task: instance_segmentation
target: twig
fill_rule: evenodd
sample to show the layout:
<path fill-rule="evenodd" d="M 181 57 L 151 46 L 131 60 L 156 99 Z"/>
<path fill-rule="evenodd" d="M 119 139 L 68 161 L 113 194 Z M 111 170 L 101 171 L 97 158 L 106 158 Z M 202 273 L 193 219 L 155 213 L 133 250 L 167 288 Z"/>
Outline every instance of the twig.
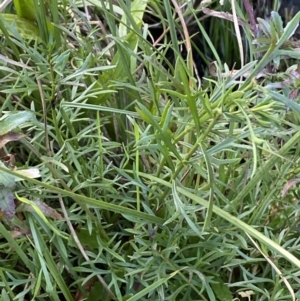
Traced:
<path fill-rule="evenodd" d="M 247 13 L 249 17 L 251 27 L 252 31 L 254 34 L 255 37 L 256 35 L 257 28 L 256 23 L 254 13 L 252 5 L 251 5 L 249 0 L 244 0 L 244 5 Z"/>
<path fill-rule="evenodd" d="M 185 40 L 185 45 L 187 53 L 188 54 L 191 56 L 188 56 L 188 61 L 191 73 L 192 73 L 193 76 L 193 69 L 194 65 L 193 61 L 192 50 L 191 40 L 186 23 L 183 16 L 182 12 L 178 4 L 175 0 L 171 0 L 173 4 L 180 21 L 181 25 L 183 29 L 183 33 Z M 193 83 L 191 77 L 190 80 L 190 87 L 192 87 Z"/>
<path fill-rule="evenodd" d="M 241 66 L 241 70 L 244 66 L 244 55 L 243 46 L 240 29 L 238 23 L 236 11 L 235 4 L 235 0 L 232 0 L 231 3 L 232 4 L 233 20 L 235 30 L 238 44 L 239 48 L 240 58 Z M 241 77 L 241 82 L 242 80 L 242 75 Z"/>

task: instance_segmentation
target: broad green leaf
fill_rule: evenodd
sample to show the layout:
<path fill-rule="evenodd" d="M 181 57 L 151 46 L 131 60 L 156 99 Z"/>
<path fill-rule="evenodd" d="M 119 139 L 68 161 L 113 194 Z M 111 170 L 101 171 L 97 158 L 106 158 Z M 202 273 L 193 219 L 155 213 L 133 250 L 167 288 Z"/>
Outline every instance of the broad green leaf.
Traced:
<path fill-rule="evenodd" d="M 223 301 L 232 301 L 233 299 L 232 293 L 231 292 L 227 285 L 222 282 L 220 283 L 212 283 L 210 284 L 218 300 Z"/>
<path fill-rule="evenodd" d="M 40 41 L 40 35 L 38 27 L 35 23 L 29 20 L 23 18 L 16 15 L 10 14 L 0 14 L 0 19 L 1 19 L 11 26 L 14 26 L 15 28 L 19 33 L 22 38 L 27 39 L 32 39 Z M 8 29 L 9 34 L 14 35 L 9 28 Z M 1 30 L 0 32 L 0 36 L 2 34 Z"/>
<path fill-rule="evenodd" d="M 13 188 L 15 184 L 15 180 L 14 176 L 11 175 L 2 171 L 0 171 L 0 185 L 1 189 L 3 187 L 11 189 Z M 3 168 L 7 169 L 5 165 L 0 161 L 0 166 Z"/>
<path fill-rule="evenodd" d="M 93 233 L 89 233 L 89 230 L 85 228 L 78 228 L 77 231 L 77 235 L 80 242 L 84 247 L 90 250 L 97 249 L 99 246 L 97 239 L 97 236 L 100 236 L 94 231 L 91 232 Z M 69 239 L 68 245 L 75 247 L 76 245 L 76 244 L 72 238 Z"/>
<path fill-rule="evenodd" d="M 17 16 L 24 19 L 30 21 L 33 25 L 35 21 L 39 26 L 40 24 L 40 28 L 37 27 L 39 33 L 41 33 L 41 27 L 46 27 L 48 31 L 53 33 L 54 31 L 54 27 L 47 16 L 45 15 L 44 4 L 45 3 L 41 3 L 37 4 L 37 1 L 31 0 L 13 0 Z M 44 26 L 41 26 L 41 24 L 44 24 Z"/>
<path fill-rule="evenodd" d="M 123 14 L 119 28 L 119 35 L 120 37 L 125 36 L 128 32 L 128 22 L 131 26 L 131 27 L 136 29 L 141 27 L 143 17 L 147 4 L 148 1 L 142 0 L 135 0 L 131 3 L 130 12 L 128 11 L 126 6 L 122 5 L 121 1 L 120 4 L 125 13 L 126 14 Z"/>
<path fill-rule="evenodd" d="M 133 72 L 136 68 L 137 60 L 136 55 L 138 47 L 139 38 L 139 34 L 142 24 L 142 20 L 145 9 L 148 1 L 140 0 L 134 0 L 130 5 L 130 12 L 127 7 L 122 0 L 119 3 L 124 12 L 122 16 L 119 28 L 119 34 L 120 38 L 114 38 L 118 49 L 111 62 L 111 65 L 115 65 L 117 67 L 113 70 L 108 70 L 102 74 L 100 82 L 105 83 L 110 82 L 115 80 L 122 81 L 128 78 L 130 79 Z"/>
<path fill-rule="evenodd" d="M 35 118 L 33 113 L 26 111 L 28 112 L 23 111 L 25 112 L 19 112 L 14 114 L 10 114 L 9 116 L 4 119 L 0 120 L 0 135 L 6 134 L 7 133 L 15 129 L 21 125 Z"/>
<path fill-rule="evenodd" d="M 17 15 L 22 18 L 32 21 L 35 21 L 36 19 L 36 14 L 34 6 L 33 0 L 13 0 L 13 1 Z"/>

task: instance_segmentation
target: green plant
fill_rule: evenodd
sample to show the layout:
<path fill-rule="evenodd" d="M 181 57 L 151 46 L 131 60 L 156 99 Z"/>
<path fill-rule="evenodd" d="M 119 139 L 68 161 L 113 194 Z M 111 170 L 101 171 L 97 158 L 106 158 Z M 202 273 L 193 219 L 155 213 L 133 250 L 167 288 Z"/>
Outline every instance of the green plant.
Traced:
<path fill-rule="evenodd" d="M 12 221 L 2 216 L 0 227 L 0 276 L 1 296 L 3 300 L 165 300 L 234 300 L 245 298 L 256 300 L 295 300 L 299 294 L 299 230 L 298 189 L 299 137 L 298 70 L 292 59 L 299 59 L 294 43 L 288 39 L 297 27 L 299 14 L 284 28 L 276 14 L 269 21 L 259 20 L 261 34 L 253 42 L 249 28 L 245 27 L 245 44 L 252 45 L 250 59 L 237 70 L 231 70 L 221 56 L 210 67 L 209 77 L 200 78 L 194 68 L 188 40 L 193 41 L 189 32 L 185 32 L 184 41 L 176 41 L 176 35 L 184 26 L 180 16 L 196 16 L 197 12 L 190 6 L 184 11 L 166 1 L 158 4 L 150 1 L 92 1 L 86 2 L 58 2 L 57 8 L 41 9 L 34 0 L 34 20 L 29 20 L 40 38 L 29 39 L 17 23 L 6 23 L 7 14 L 14 14 L 10 6 L 0 17 L 1 34 L 0 53 L 0 96 L 1 112 L 0 135 L 16 130 L 21 135 L 14 139 L 8 135 L 10 142 L 0 147 L 4 156 L 14 155 L 16 161 L 9 166 L 0 165 L 0 179 L 9 179 L 7 183 L 2 182 L 1 193 L 8 193 L 10 205 L 16 205 Z M 172 44 L 153 45 L 148 35 L 149 28 L 143 21 L 144 13 L 151 9 L 155 10 L 163 26 L 169 27 Z M 30 167 L 39 171 L 39 179 L 33 179 L 19 170 Z M 201 22 L 195 21 L 208 44 L 215 45 Z M 168 49 L 175 53 L 174 67 L 169 64 Z M 52 33 L 47 26 L 48 17 L 55 29 Z M 242 56 L 242 49 L 234 46 L 234 52 Z M 242 10 L 236 5 L 236 13 L 242 19 Z M 179 52 L 184 42 L 188 53 Z M 229 45 L 242 44 L 231 39 Z M 214 18 L 215 26 L 224 26 Z M 6 121 L 17 120 L 17 124 Z"/>

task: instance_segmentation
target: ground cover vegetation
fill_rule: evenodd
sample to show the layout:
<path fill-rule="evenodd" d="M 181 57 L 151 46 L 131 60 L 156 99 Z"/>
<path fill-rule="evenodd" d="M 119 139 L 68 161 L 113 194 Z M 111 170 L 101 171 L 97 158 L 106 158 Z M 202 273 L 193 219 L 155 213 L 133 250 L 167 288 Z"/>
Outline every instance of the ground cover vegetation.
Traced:
<path fill-rule="evenodd" d="M 256 1 L 253 5 L 247 1 L 188 1 L 120 0 L 58 1 L 17 0 L 0 2 L 0 214 L 0 300 L 86 300 L 90 301 L 133 300 L 299 300 L 300 291 L 299 270 L 300 266 L 299 211 L 299 101 L 300 56 L 297 32 L 300 15 L 294 1 L 279 2 Z"/>

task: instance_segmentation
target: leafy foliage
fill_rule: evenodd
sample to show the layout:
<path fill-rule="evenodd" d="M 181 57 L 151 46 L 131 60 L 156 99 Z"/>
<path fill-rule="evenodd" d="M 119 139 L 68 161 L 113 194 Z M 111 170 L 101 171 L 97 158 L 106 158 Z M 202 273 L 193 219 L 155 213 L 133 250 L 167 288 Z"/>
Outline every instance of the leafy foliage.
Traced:
<path fill-rule="evenodd" d="M 198 8 L 209 17 L 210 29 L 189 0 L 177 7 L 175 2 L 163 1 L 159 3 L 137 0 L 131 2 L 115 1 L 63 2 L 33 0 L 30 11 L 32 18 L 16 2 L 0 14 L 0 81 L 1 85 L 0 100 L 2 118 L 0 128 L 0 177 L 1 235 L 0 254 L 1 258 L 0 281 L 2 299 L 59 300 L 231 300 L 249 298 L 253 300 L 295 300 L 299 293 L 299 193 L 297 187 L 299 176 L 299 110 L 298 97 L 299 65 L 298 42 L 291 40 L 300 20 L 300 12 L 284 25 L 279 15 L 273 11 L 270 20 L 258 19 L 259 31 L 255 32 L 241 20 L 246 20 L 239 2 L 222 7 L 214 3 Z M 36 32 L 31 38 L 20 25 L 29 22 Z M 149 15 L 160 23 L 155 27 L 149 24 Z M 18 22 L 8 22 L 7 16 L 14 16 Z M 194 39 L 195 29 L 203 35 Z M 229 56 L 241 65 L 235 67 Z M 224 36 L 215 35 L 222 28 Z M 243 39 L 238 28 L 243 26 Z"/>

